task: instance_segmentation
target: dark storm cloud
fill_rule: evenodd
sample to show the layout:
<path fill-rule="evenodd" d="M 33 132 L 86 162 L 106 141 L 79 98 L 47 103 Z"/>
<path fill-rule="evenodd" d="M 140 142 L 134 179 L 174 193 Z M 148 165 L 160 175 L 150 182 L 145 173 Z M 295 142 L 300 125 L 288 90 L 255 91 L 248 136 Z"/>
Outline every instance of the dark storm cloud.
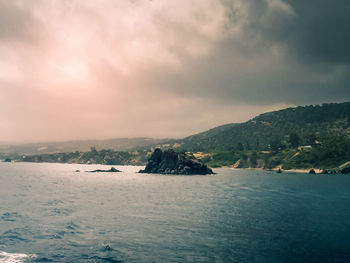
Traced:
<path fill-rule="evenodd" d="M 295 11 L 297 15 L 289 29 L 290 30 L 285 43 L 300 57 L 313 63 L 340 64 L 350 64 L 350 36 L 349 32 L 350 22 L 350 3 L 346 0 L 337 0 L 333 1 L 329 0 L 310 1 L 296 0 L 290 0 L 288 1 Z"/>
<path fill-rule="evenodd" d="M 271 5 L 280 1 L 265 1 L 257 0 L 255 1 L 249 1 L 248 8 L 249 16 L 245 25 L 246 36 L 248 35 L 261 37 L 265 42 L 284 44 L 293 55 L 297 55 L 303 60 L 309 60 L 314 63 L 349 64 L 350 60 L 350 36 L 349 32 L 350 18 L 350 3 L 346 0 L 320 0 L 316 1 L 294 0 L 286 0 L 280 2 L 289 5 L 294 14 L 292 17 L 287 12 L 273 12 Z M 235 17 L 238 13 L 235 9 L 235 1 L 224 1 L 230 11 L 231 23 L 237 22 Z"/>
<path fill-rule="evenodd" d="M 346 1 L 303 1 L 255 0 L 257 1 L 223 1 L 226 8 L 227 22 L 222 29 L 223 39 L 217 42 L 208 56 L 192 59 L 186 56 L 182 56 L 183 70 L 179 72 L 164 72 L 162 68 L 155 74 L 148 74 L 151 83 L 170 90 L 177 95 L 209 98 L 227 103 L 269 104 L 273 103 L 304 104 L 350 100 L 349 80 L 350 72 L 350 36 L 348 32 L 350 24 L 350 4 Z"/>
<path fill-rule="evenodd" d="M 281 12 L 275 13 L 268 11 L 268 4 L 278 1 L 266 1 L 264 6 L 259 0 L 251 11 L 249 21 L 245 29 L 248 35 L 258 36 L 261 40 L 258 45 L 248 52 L 254 52 L 258 50 L 262 53 L 261 47 L 265 47 L 265 51 L 274 46 L 281 48 L 285 60 L 273 66 L 267 64 L 265 69 L 251 76 L 250 81 L 245 82 L 250 92 L 246 93 L 248 98 L 254 98 L 255 93 L 264 101 L 263 91 L 274 99 L 264 98 L 268 101 L 280 100 L 291 103 L 315 103 L 325 101 L 341 101 L 350 99 L 350 91 L 348 83 L 350 72 L 350 36 L 349 32 L 350 20 L 350 3 L 345 0 L 332 1 L 328 0 L 313 1 L 295 0 L 284 1 L 290 5 L 293 15 Z M 268 18 L 264 21 L 265 14 Z"/>

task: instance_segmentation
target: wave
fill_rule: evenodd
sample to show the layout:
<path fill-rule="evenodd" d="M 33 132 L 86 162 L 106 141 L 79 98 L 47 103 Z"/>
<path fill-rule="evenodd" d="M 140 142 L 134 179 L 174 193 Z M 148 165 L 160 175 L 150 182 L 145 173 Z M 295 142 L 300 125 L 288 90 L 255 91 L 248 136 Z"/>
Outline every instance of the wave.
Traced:
<path fill-rule="evenodd" d="M 21 217 L 19 213 L 15 212 L 7 212 L 3 214 L 0 218 L 1 219 L 5 221 L 17 221 L 15 220 Z"/>
<path fill-rule="evenodd" d="M 33 255 L 29 255 L 21 253 L 9 253 L 2 251 L 0 251 L 0 263 L 20 263 L 24 262 L 25 259 L 34 257 Z"/>

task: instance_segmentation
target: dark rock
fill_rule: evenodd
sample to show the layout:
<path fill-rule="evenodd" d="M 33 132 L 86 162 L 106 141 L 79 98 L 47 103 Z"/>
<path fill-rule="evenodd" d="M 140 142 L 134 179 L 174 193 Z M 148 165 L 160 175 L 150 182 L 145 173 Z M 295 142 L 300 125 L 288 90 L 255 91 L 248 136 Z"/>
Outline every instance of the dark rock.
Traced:
<path fill-rule="evenodd" d="M 339 169 L 340 167 L 340 173 L 343 174 L 350 174 L 350 162 L 346 163 L 345 164 L 340 166 Z"/>
<path fill-rule="evenodd" d="M 281 171 L 280 167 L 277 171 L 277 173 L 282 173 L 282 169 Z"/>
<path fill-rule="evenodd" d="M 174 150 L 170 149 L 163 151 L 157 147 L 149 159 L 147 164 L 144 170 L 140 170 L 139 173 L 154 173 L 158 174 L 187 175 L 193 175 L 197 174 L 199 175 L 214 174 L 212 170 L 197 160 L 184 153 L 176 153 Z"/>
<path fill-rule="evenodd" d="M 75 172 L 80 172 L 80 170 L 75 170 Z"/>
<path fill-rule="evenodd" d="M 111 169 L 107 170 L 103 170 L 99 169 L 91 171 L 85 171 L 88 172 L 93 172 L 91 173 L 100 172 L 122 172 L 117 169 L 113 167 Z"/>
<path fill-rule="evenodd" d="M 344 163 L 344 164 L 339 166 L 339 167 L 331 169 L 326 169 L 322 171 L 322 174 L 350 174 L 350 162 L 346 162 L 348 163 Z"/>
<path fill-rule="evenodd" d="M 325 171 L 329 174 L 337 174 L 341 172 L 337 169 L 330 169 Z"/>
<path fill-rule="evenodd" d="M 309 172 L 309 174 L 316 174 L 315 170 L 313 169 L 312 168 Z"/>

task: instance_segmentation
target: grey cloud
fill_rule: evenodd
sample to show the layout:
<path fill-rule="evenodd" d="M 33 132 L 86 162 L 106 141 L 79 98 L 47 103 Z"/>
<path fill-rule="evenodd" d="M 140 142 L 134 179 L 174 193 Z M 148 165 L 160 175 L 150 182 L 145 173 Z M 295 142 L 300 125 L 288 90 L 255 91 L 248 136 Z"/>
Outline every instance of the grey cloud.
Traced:
<path fill-rule="evenodd" d="M 162 68 L 158 68 L 146 74 L 150 86 L 154 86 L 167 90 L 177 96 L 202 97 L 220 101 L 226 104 L 235 103 L 244 103 L 264 105 L 274 103 L 301 104 L 329 102 L 334 101 L 345 101 L 350 99 L 350 91 L 348 87 L 350 71 L 349 63 L 350 45 L 350 35 L 346 34 L 350 20 L 350 6 L 344 1 L 291 1 L 285 2 L 256 0 L 248 3 L 233 1 L 224 1 L 227 11 L 228 22 L 223 30 L 228 32 L 226 37 L 215 45 L 210 55 L 194 59 L 188 56 L 181 56 L 182 64 L 182 69 L 176 72 L 172 72 Z M 240 14 L 240 10 L 235 7 L 237 3 L 245 3 L 244 15 Z M 280 9 L 271 7 L 271 3 L 287 4 Z M 230 34 L 229 30 L 238 26 L 241 30 L 237 33 Z M 185 40 L 182 45 L 187 45 Z"/>
<path fill-rule="evenodd" d="M 244 24 L 245 35 L 257 36 L 266 43 L 279 44 L 284 45 L 292 55 L 297 56 L 303 61 L 314 63 L 349 64 L 350 60 L 350 36 L 348 32 L 350 23 L 350 6 L 348 0 L 322 0 L 316 1 L 294 0 L 281 0 L 281 2 L 289 5 L 294 15 L 289 14 L 285 12 L 273 12 L 269 11 L 269 3 L 278 2 L 277 0 L 257 0 L 248 2 L 248 16 Z M 233 23 L 237 22 L 235 19 L 236 12 L 234 6 L 235 1 L 224 1 L 232 4 L 227 6 L 231 11 L 231 16 Z"/>
<path fill-rule="evenodd" d="M 297 15 L 290 30 L 286 43 L 290 48 L 293 51 L 305 60 L 309 60 L 314 63 L 341 64 L 350 64 L 350 36 L 349 32 L 350 18 L 350 8 L 349 1 L 345 0 L 321 0 L 316 2 L 312 1 L 294 0 L 289 0 Z"/>
<path fill-rule="evenodd" d="M 30 8 L 24 5 L 22 6 L 14 1 L 0 0 L 0 41 L 18 41 L 30 43 L 35 43 L 39 42 L 40 36 L 44 28 L 40 21 L 32 15 Z"/>

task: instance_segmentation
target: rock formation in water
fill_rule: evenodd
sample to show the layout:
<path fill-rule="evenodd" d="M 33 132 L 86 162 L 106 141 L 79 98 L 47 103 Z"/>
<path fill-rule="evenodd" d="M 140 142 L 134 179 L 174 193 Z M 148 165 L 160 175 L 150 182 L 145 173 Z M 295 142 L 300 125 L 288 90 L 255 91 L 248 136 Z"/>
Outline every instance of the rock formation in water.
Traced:
<path fill-rule="evenodd" d="M 203 164 L 193 157 L 188 155 L 185 153 L 178 153 L 171 149 L 168 149 L 163 151 L 158 148 L 152 153 L 144 170 L 138 171 L 141 173 L 169 174 L 180 175 L 199 175 L 214 174 L 212 170 Z"/>
<path fill-rule="evenodd" d="M 93 172 L 91 173 L 100 172 L 121 172 L 121 171 L 113 167 L 111 169 L 107 170 L 103 170 L 99 169 L 91 171 L 86 171 L 89 172 Z"/>

